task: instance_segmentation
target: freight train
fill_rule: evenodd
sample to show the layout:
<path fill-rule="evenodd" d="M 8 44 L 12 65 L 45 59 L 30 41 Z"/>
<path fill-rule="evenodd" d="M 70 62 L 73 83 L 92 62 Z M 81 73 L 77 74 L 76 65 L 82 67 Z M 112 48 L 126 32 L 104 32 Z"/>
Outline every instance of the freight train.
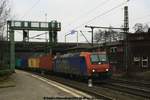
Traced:
<path fill-rule="evenodd" d="M 107 56 L 105 52 L 82 52 L 78 53 L 70 53 L 58 56 L 52 57 L 52 55 L 48 54 L 49 55 L 44 55 L 36 57 L 32 57 L 24 59 L 25 58 L 20 58 L 16 60 L 16 66 L 17 68 L 26 69 L 32 69 L 43 70 L 59 74 L 64 74 L 68 76 L 75 76 L 87 78 L 106 79 L 111 77 L 111 70 L 109 62 Z"/>

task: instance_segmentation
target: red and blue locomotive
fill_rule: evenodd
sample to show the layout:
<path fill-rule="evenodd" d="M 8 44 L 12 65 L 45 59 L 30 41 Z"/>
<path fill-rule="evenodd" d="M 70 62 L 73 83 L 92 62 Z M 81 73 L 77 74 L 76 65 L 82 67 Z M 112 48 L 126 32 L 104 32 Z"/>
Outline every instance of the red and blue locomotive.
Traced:
<path fill-rule="evenodd" d="M 59 57 L 55 58 L 54 62 L 53 71 L 57 73 L 59 73 L 71 75 L 85 77 L 90 78 L 88 77 L 97 78 L 103 79 L 108 78 L 111 76 L 110 68 L 110 65 L 108 61 L 108 59 L 105 52 L 97 52 L 93 53 L 89 52 L 79 52 L 81 53 L 66 54 Z"/>

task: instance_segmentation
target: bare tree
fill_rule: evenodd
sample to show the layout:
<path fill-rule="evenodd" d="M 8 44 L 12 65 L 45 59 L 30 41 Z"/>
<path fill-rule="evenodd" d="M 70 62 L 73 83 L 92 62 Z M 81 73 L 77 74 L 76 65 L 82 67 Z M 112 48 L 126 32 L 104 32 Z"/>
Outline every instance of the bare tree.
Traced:
<path fill-rule="evenodd" d="M 111 38 L 110 42 L 119 41 L 119 40 L 123 40 L 124 36 L 122 31 L 121 30 L 119 31 L 120 30 L 115 30 L 109 29 L 108 31 L 110 34 L 110 38 Z"/>
<path fill-rule="evenodd" d="M 0 39 L 3 39 L 3 34 L 7 20 L 10 14 L 10 8 L 8 4 L 9 1 L 7 0 L 0 0 L 0 36 L 1 38 Z"/>
<path fill-rule="evenodd" d="M 135 31 L 135 33 L 141 33 L 148 32 L 148 28 L 150 27 L 146 24 L 145 25 L 141 23 L 136 23 L 133 28 Z"/>
<path fill-rule="evenodd" d="M 145 24 L 143 28 L 144 32 L 148 32 L 149 28 L 148 24 Z"/>
<path fill-rule="evenodd" d="M 102 43 L 111 42 L 118 41 L 123 39 L 123 34 L 117 31 L 111 29 L 111 28 L 108 30 L 97 30 L 99 31 L 95 32 L 94 39 L 97 43 Z"/>
<path fill-rule="evenodd" d="M 96 31 L 98 32 L 95 32 L 94 38 L 95 42 L 100 43 L 98 42 L 103 43 L 104 41 L 104 31 L 100 30 Z"/>

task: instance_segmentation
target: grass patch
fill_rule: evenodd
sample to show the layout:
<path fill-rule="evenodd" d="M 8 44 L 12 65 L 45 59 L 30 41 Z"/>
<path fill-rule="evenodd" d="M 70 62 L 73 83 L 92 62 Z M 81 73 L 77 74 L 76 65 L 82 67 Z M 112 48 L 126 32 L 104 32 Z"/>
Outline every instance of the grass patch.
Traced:
<path fill-rule="evenodd" d="M 8 75 L 12 75 L 10 74 L 14 73 L 14 70 L 6 69 L 4 70 L 0 70 L 0 77 L 7 76 Z"/>
<path fill-rule="evenodd" d="M 15 86 L 15 81 L 12 76 L 12 74 L 13 76 L 12 71 L 8 71 L 10 72 L 6 71 L 4 74 L 4 71 L 2 75 L 1 73 L 0 80 L 0 88 L 13 87 Z"/>

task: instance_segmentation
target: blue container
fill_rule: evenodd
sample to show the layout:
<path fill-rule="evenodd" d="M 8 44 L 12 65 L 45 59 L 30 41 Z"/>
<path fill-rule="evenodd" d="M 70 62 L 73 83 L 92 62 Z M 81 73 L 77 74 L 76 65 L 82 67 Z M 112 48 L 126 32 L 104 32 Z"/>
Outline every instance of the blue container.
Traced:
<path fill-rule="evenodd" d="M 28 66 L 28 62 L 27 58 L 22 58 L 21 61 L 21 68 L 26 68 Z"/>
<path fill-rule="evenodd" d="M 16 68 L 23 69 L 28 66 L 27 58 L 16 58 L 16 66 L 15 64 Z"/>

